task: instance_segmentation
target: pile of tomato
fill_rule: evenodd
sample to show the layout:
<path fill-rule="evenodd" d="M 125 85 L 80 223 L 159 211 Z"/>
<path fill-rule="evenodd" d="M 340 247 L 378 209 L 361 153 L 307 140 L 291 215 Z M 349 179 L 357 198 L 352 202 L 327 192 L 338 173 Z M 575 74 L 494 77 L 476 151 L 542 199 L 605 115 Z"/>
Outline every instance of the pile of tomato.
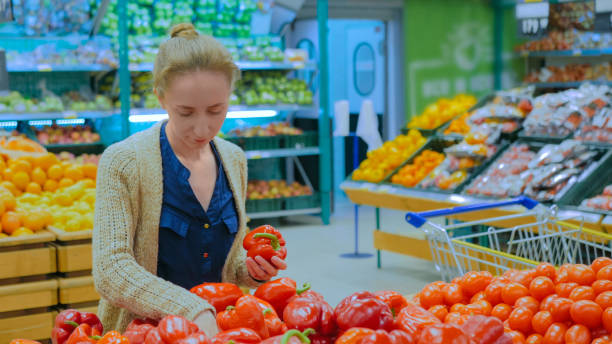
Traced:
<path fill-rule="evenodd" d="M 577 264 L 567 264 L 557 268 L 550 264 L 543 263 L 530 270 L 509 270 L 501 276 L 495 277 L 487 271 L 471 272 L 455 279 L 451 283 L 435 282 L 429 284 L 415 297 L 415 301 L 444 322 L 461 325 L 473 314 L 489 315 L 502 320 L 506 332 L 512 336 L 514 343 L 545 344 L 571 343 L 576 344 L 608 344 L 612 342 L 612 258 L 601 257 L 594 260 L 591 265 Z"/>

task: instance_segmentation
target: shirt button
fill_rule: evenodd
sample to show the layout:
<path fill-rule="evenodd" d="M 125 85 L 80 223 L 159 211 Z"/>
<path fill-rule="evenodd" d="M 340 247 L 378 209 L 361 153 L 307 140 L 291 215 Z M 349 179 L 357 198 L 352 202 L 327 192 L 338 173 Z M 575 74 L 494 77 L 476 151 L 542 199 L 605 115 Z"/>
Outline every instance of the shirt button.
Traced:
<path fill-rule="evenodd" d="M 206 251 L 203 255 L 204 258 L 208 258 L 208 254 Z"/>
<path fill-rule="evenodd" d="M 204 223 L 204 228 L 207 229 L 211 226 L 207 223 L 205 225 Z"/>

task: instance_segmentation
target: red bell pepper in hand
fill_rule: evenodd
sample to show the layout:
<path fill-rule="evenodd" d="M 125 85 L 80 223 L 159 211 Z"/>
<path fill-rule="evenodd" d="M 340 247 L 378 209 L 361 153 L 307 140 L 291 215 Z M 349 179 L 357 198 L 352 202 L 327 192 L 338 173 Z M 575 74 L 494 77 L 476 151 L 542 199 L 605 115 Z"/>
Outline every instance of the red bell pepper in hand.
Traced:
<path fill-rule="evenodd" d="M 247 256 L 253 258 L 260 256 L 269 262 L 275 256 L 285 260 L 287 254 L 286 243 L 279 231 L 269 225 L 265 225 L 257 228 L 247 234 L 243 241 L 243 247 L 247 252 Z"/>
<path fill-rule="evenodd" d="M 286 324 L 289 329 L 305 330 L 311 328 L 319 335 L 327 336 L 335 334 L 337 328 L 336 327 L 333 308 L 325 301 L 319 298 L 318 293 L 312 292 L 309 296 L 293 298 L 284 309 L 283 318 Z"/>
<path fill-rule="evenodd" d="M 55 318 L 55 324 L 51 334 L 52 344 L 63 344 L 67 341 L 71 334 L 80 324 L 85 323 L 96 330 L 98 334 L 103 333 L 103 327 L 100 320 L 94 313 L 82 312 L 72 309 L 61 311 Z"/>
<path fill-rule="evenodd" d="M 282 316 L 283 311 L 291 298 L 297 295 L 299 295 L 311 288 L 309 284 L 305 283 L 302 288 L 298 289 L 295 281 L 289 278 L 280 278 L 268 282 L 260 286 L 255 290 L 254 295 L 255 296 L 270 303 L 278 314 Z"/>
<path fill-rule="evenodd" d="M 345 332 L 342 336 L 338 338 L 335 344 L 415 344 L 415 339 L 405 332 L 400 330 L 395 330 L 388 332 L 384 330 L 372 330 L 372 329 L 356 327 L 357 328 L 352 328 Z"/>
<path fill-rule="evenodd" d="M 237 285 L 229 283 L 204 283 L 194 287 L 189 290 L 207 301 L 215 308 L 217 313 L 223 311 L 229 306 L 233 306 L 240 297 L 244 295 L 241 289 Z"/>
<path fill-rule="evenodd" d="M 212 340 L 210 344 L 227 344 L 231 342 L 235 344 L 259 344 L 262 340 L 256 332 L 251 329 L 247 328 L 237 328 L 218 333 Z"/>
<path fill-rule="evenodd" d="M 363 327 L 378 330 L 378 329 L 391 330 L 394 328 L 393 315 L 390 308 L 382 301 L 378 299 L 371 292 L 357 292 L 346 298 L 339 303 L 334 311 L 338 327 L 342 330 L 347 330 L 353 327 Z"/>
<path fill-rule="evenodd" d="M 392 312 L 393 316 L 397 316 L 402 309 L 408 305 L 408 303 L 404 296 L 394 291 L 378 291 L 373 293 L 376 298 L 382 301 L 389 306 Z"/>
<path fill-rule="evenodd" d="M 98 341 L 97 340 L 97 344 L 131 344 L 127 337 L 123 336 L 119 332 L 115 331 L 111 331 L 107 333 Z"/>
<path fill-rule="evenodd" d="M 184 318 L 179 316 L 169 315 L 160 320 L 159 324 L 157 328 L 160 336 L 163 341 L 168 344 L 172 344 L 177 342 L 180 340 L 185 338 L 194 333 L 199 332 L 199 328 L 195 324 L 188 320 Z"/>
<path fill-rule="evenodd" d="M 238 299 L 235 307 L 229 306 L 226 311 L 221 312 L 217 316 L 217 324 L 220 329 L 224 331 L 232 329 L 244 327 L 252 329 L 263 339 L 268 338 L 269 336 L 269 332 L 264 318 L 263 309 L 260 307 L 257 299 L 251 295 L 245 295 Z"/>
<path fill-rule="evenodd" d="M 419 339 L 418 344 L 471 344 L 469 336 L 464 333 L 457 325 L 451 324 L 445 324 L 440 323 L 426 326 L 422 332 Z"/>
<path fill-rule="evenodd" d="M 100 338 L 100 334 L 97 329 L 92 328 L 89 324 L 81 324 L 76 328 L 74 329 L 68 338 L 65 343 L 68 344 L 84 344 L 88 343 L 95 344 Z"/>
<path fill-rule="evenodd" d="M 130 344 L 144 344 L 148 333 L 157 326 L 157 321 L 136 319 L 129 324 L 124 333 L 124 337 L 128 338 Z"/>
<path fill-rule="evenodd" d="M 303 332 L 296 330 L 288 330 L 285 334 L 269 338 L 263 341 L 261 344 L 310 344 L 311 342 L 308 336 L 314 333 L 314 330 L 308 329 Z"/>
<path fill-rule="evenodd" d="M 396 326 L 400 329 L 406 332 L 415 338 L 419 338 L 421 331 L 427 326 L 442 323 L 436 316 L 422 308 L 413 304 L 409 304 L 401 310 L 396 319 Z"/>
<path fill-rule="evenodd" d="M 473 342 L 473 344 L 494 344 L 500 337 L 504 335 L 504 329 L 502 321 L 495 317 L 480 315 L 473 315 L 467 319 L 467 320 L 461 327 L 464 332 L 468 335 Z"/>

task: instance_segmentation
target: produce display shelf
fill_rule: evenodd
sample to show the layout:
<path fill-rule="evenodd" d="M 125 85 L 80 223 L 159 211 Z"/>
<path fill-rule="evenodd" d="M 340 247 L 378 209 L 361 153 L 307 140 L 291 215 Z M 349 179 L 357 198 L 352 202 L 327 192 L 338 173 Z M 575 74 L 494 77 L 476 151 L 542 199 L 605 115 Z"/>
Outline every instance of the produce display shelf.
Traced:
<path fill-rule="evenodd" d="M 107 65 L 101 64 L 67 65 L 38 64 L 36 65 L 15 65 L 11 66 L 10 63 L 7 67 L 7 72 L 104 72 L 111 71 L 117 69 Z"/>
<path fill-rule="evenodd" d="M 30 276 L 37 276 L 57 272 L 56 255 L 56 249 L 50 243 L 55 240 L 55 235 L 47 230 L 43 230 L 28 236 L 10 237 L 0 239 L 0 280 L 5 280 Z"/>
<path fill-rule="evenodd" d="M 612 55 L 612 48 L 602 48 L 600 49 L 575 49 L 569 50 L 547 51 L 532 51 L 528 52 L 526 51 L 520 52 L 520 55 L 526 57 L 558 57 L 581 56 L 603 56 Z"/>
<path fill-rule="evenodd" d="M 314 70 L 317 65 L 313 62 L 281 62 L 259 61 L 238 61 L 236 63 L 240 70 Z M 153 70 L 154 63 L 131 63 L 129 66 L 129 70 L 133 72 L 148 72 Z"/>
<path fill-rule="evenodd" d="M 49 144 L 43 146 L 50 152 L 55 153 L 59 153 L 64 151 L 68 151 L 78 155 L 83 154 L 99 154 L 103 152 L 105 148 L 103 142 L 96 142 L 94 143 L 66 144 Z"/>
<path fill-rule="evenodd" d="M 247 212 L 247 216 L 251 219 L 255 219 L 270 218 L 288 216 L 298 215 L 315 214 L 320 214 L 322 210 L 319 206 L 315 208 L 300 209 L 282 210 L 266 212 L 248 213 Z"/>
<path fill-rule="evenodd" d="M 83 118 L 90 118 L 92 119 L 109 117 L 116 113 L 116 111 L 63 111 L 59 112 L 51 112 L 29 113 L 0 113 L 0 121 L 16 121 L 39 120 L 68 119 Z"/>
<path fill-rule="evenodd" d="M 92 269 L 92 245 L 91 240 L 93 231 L 91 230 L 69 232 L 50 226 L 49 230 L 54 233 L 57 239 L 55 246 L 57 250 L 57 270 L 61 273 L 68 273 L 78 271 L 87 271 Z"/>
<path fill-rule="evenodd" d="M 230 105 L 227 111 L 246 111 L 269 110 L 281 112 L 282 111 L 317 111 L 317 108 L 313 105 L 284 104 L 271 104 L 269 105 Z M 134 108 L 130 110 L 130 115 L 134 116 L 147 115 L 164 115 L 168 113 L 165 110 L 160 108 Z"/>
<path fill-rule="evenodd" d="M 570 82 L 547 82 L 529 83 L 527 84 L 532 85 L 539 89 L 550 88 L 577 88 L 584 83 L 591 83 L 597 85 L 603 85 L 612 86 L 612 81 L 608 80 L 607 81 L 591 80 L 584 80 L 586 81 Z"/>
<path fill-rule="evenodd" d="M 305 147 L 303 148 L 291 148 L 281 149 L 259 150 L 250 150 L 245 152 L 247 159 L 262 159 L 271 158 L 292 157 L 297 156 L 320 155 L 320 147 Z"/>

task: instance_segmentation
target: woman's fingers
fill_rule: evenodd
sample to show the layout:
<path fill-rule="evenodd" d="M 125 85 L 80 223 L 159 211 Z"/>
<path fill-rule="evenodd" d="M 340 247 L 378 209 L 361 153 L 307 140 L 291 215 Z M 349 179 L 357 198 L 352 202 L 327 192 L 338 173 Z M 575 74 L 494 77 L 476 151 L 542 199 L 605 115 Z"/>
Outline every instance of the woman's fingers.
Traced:
<path fill-rule="evenodd" d="M 277 270 L 273 265 L 262 257 L 261 256 L 257 256 L 256 258 L 255 256 L 255 261 L 258 263 L 260 268 L 261 268 L 267 273 L 269 277 L 275 276 L 277 274 Z"/>
<path fill-rule="evenodd" d="M 248 271 L 252 278 L 259 280 L 266 280 L 269 278 L 268 277 L 264 270 L 251 258 L 247 258 L 246 262 L 247 268 Z"/>
<path fill-rule="evenodd" d="M 284 270 L 287 268 L 287 264 L 286 261 L 280 258 L 275 256 L 276 257 L 272 257 L 271 261 L 275 266 L 278 270 Z"/>

